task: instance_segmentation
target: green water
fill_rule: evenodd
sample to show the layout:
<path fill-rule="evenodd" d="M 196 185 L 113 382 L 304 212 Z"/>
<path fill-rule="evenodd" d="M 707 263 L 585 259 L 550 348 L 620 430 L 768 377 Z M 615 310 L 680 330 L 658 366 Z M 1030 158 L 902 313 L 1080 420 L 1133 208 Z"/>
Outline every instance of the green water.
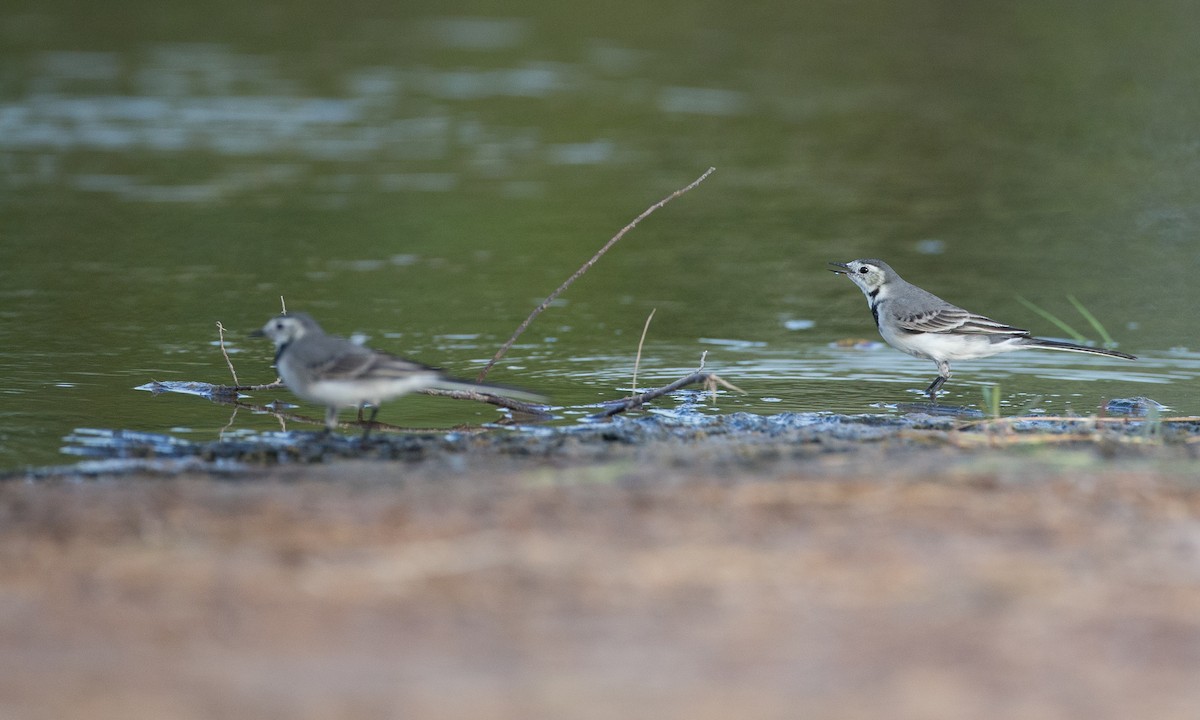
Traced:
<path fill-rule="evenodd" d="M 910 279 L 960 305 L 1051 337 L 1063 335 L 1016 300 L 1025 297 L 1097 337 L 1065 298 L 1078 297 L 1139 363 L 1059 353 L 1023 353 L 960 364 L 947 388 L 951 402 L 980 406 L 983 385 L 999 384 L 1007 409 L 1090 412 L 1105 398 L 1148 395 L 1182 414 L 1200 414 L 1195 308 L 1200 197 L 1200 70 L 1194 51 L 1200 6 L 1183 2 L 974 3 L 933 2 L 609 3 L 604 8 L 533 2 L 446 8 L 443 4 L 125 3 L 120 13 L 98 4 L 15 2 L 0 8 L 0 358 L 0 468 L 61 462 L 62 437 L 77 427 L 131 428 L 209 440 L 222 431 L 278 429 L 276 419 L 177 395 L 154 396 L 132 389 L 152 380 L 231 381 L 215 340 L 221 321 L 242 383 L 273 380 L 270 347 L 244 336 L 280 307 L 310 311 L 334 333 L 366 335 L 370 344 L 471 376 L 540 300 L 645 207 L 716 166 L 709 180 L 647 219 L 540 318 L 490 377 L 551 395 L 566 423 L 628 387 L 639 332 L 654 308 L 638 385 L 660 385 L 706 362 L 748 393 L 722 396 L 704 412 L 886 412 L 929 384 L 934 366 L 888 349 L 839 349 L 832 344 L 847 337 L 878 340 L 860 291 L 824 269 L 826 261 L 882 256 Z M 488 407 L 415 397 L 386 405 L 380 419 L 421 428 L 495 420 Z M 285 391 L 254 400 L 295 400 Z"/>

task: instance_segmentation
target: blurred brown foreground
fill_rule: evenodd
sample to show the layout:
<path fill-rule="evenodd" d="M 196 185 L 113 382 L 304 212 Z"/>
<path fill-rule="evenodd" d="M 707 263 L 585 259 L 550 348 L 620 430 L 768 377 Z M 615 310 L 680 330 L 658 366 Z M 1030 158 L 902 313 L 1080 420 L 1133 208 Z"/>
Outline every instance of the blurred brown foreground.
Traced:
<path fill-rule="evenodd" d="M 512 718 L 660 719 L 801 718 L 1196 718 L 1200 702 L 1200 466 L 1181 448 L 1153 448 L 1103 457 L 1098 448 L 922 449 L 885 443 L 834 454 L 680 446 L 614 449 L 607 459 L 582 461 L 469 456 L 418 464 L 350 462 L 265 469 L 234 478 L 135 476 L 0 482 L 0 718 L 115 720 L 217 718 Z"/>

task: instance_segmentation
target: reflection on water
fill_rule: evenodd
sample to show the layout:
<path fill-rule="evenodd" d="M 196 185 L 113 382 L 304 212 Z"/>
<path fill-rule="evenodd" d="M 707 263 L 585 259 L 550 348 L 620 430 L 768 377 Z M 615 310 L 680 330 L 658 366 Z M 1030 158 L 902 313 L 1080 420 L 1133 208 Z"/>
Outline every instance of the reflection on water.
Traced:
<path fill-rule="evenodd" d="M 1069 294 L 1082 300 L 1141 361 L 1130 365 L 1031 352 L 957 367 L 947 401 L 980 405 L 981 386 L 999 385 L 1006 408 L 1090 412 L 1105 398 L 1151 395 L 1180 413 L 1200 413 L 1196 327 L 1182 309 L 1199 304 L 1192 246 L 1200 234 L 1194 46 L 1197 9 L 1165 0 L 1056 7 L 857 1 L 850 3 L 705 4 L 647 12 L 643 3 L 509 9 L 504 16 L 449 16 L 407 6 L 273 9 L 251 5 L 210 22 L 191 4 L 142 3 L 117 25 L 106 11 L 49 3 L 27 13 L 0 6 L 0 359 L 6 382 L 0 389 L 0 467 L 55 461 L 61 437 L 78 427 L 116 427 L 199 436 L 276 428 L 271 417 L 236 415 L 193 398 L 134 392 L 151 381 L 226 382 L 228 369 L 213 342 L 218 319 L 243 381 L 270 382 L 270 349 L 243 336 L 286 302 L 320 317 L 331 329 L 470 377 L 537 303 L 637 212 L 716 165 L 717 174 L 643 223 L 533 326 L 493 379 L 545 392 L 563 406 L 569 423 L 590 405 L 628 392 L 639 333 L 650 310 L 658 309 L 641 358 L 638 386 L 662 385 L 705 365 L 748 393 L 682 394 L 678 401 L 703 412 L 893 412 L 929 384 L 932 366 L 880 345 L 859 293 L 825 272 L 827 261 L 879 256 L 945 298 L 1046 335 L 1015 295 L 1060 313 Z M 495 412 L 421 398 L 386 408 L 387 420 L 424 427 L 489 422 Z"/>
<path fill-rule="evenodd" d="M 37 73 L 24 82 L 28 92 L 0 105 L 0 152 L 5 152 L 6 182 L 17 188 L 56 184 L 133 201 L 202 203 L 227 200 L 267 188 L 354 186 L 381 192 L 447 192 L 456 189 L 463 174 L 494 178 L 512 175 L 522 167 L 548 165 L 595 165 L 634 161 L 635 154 L 608 137 L 589 137 L 570 142 L 546 142 L 540 126 L 493 126 L 481 121 L 472 108 L 479 103 L 509 99 L 544 100 L 557 95 L 598 92 L 603 86 L 596 74 L 620 63 L 624 72 L 635 72 L 637 55 L 610 48 L 597 55 L 600 66 L 522 60 L 510 67 L 447 70 L 424 66 L 352 68 L 335 80 L 341 91 L 337 96 L 315 97 L 274 58 L 243 54 L 217 44 L 172 44 L 147 47 L 132 55 L 110 52 L 53 51 L 41 53 L 33 64 Z M 527 35 L 526 23 L 517 19 L 473 19 L 429 20 L 429 32 L 447 47 L 492 50 L 517 47 Z M 748 104 L 742 92 L 721 88 L 665 86 L 647 95 L 647 104 L 666 114 L 736 115 Z M 164 184 L 155 180 L 174 156 L 196 153 L 228 159 L 199 181 Z M 139 157 L 145 171 L 133 174 L 76 170 L 62 156 L 80 151 Z M 413 169 L 450 162 L 455 171 Z M 352 168 L 349 172 L 328 167 L 328 162 Z"/>

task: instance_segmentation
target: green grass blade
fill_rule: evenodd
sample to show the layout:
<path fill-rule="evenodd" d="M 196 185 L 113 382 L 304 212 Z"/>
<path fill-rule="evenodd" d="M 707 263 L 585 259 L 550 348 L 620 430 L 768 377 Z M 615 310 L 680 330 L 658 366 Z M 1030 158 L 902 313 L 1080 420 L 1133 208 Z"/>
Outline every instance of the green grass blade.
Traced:
<path fill-rule="evenodd" d="M 993 419 L 1000 419 L 1000 406 L 1001 394 L 999 385 L 994 384 L 989 386 L 981 386 L 981 393 L 982 393 L 985 407 Z"/>
<path fill-rule="evenodd" d="M 1025 402 L 1017 413 L 1017 416 L 1032 416 L 1032 410 L 1043 400 L 1043 396 L 1038 395 Z"/>
<path fill-rule="evenodd" d="M 1100 336 L 1104 345 L 1109 346 L 1115 345 L 1115 341 L 1106 329 L 1090 311 L 1072 295 L 1067 295 L 1067 298 L 1081 315 L 1090 323 L 1093 328 Z"/>
<path fill-rule="evenodd" d="M 1016 299 L 1026 307 L 1053 324 L 1077 342 L 1086 342 L 1087 338 L 1076 330 L 1054 315 L 1022 297 L 1018 295 Z"/>

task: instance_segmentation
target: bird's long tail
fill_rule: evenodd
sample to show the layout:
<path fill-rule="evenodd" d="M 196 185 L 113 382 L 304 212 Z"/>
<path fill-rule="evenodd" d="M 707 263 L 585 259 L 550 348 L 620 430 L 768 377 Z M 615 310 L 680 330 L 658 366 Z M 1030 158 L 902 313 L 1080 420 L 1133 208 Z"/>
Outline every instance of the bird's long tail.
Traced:
<path fill-rule="evenodd" d="M 538 394 L 516 388 L 499 385 L 481 384 L 468 381 L 449 378 L 441 378 L 431 387 L 444 390 L 483 393 L 504 397 L 529 403 L 542 404 L 547 403 L 547 398 Z"/>
<path fill-rule="evenodd" d="M 1085 353 L 1114 357 L 1130 360 L 1137 360 L 1135 356 L 1114 350 L 1090 347 L 1065 342 L 1036 338 L 1028 338 L 1024 345 L 1031 348 L 1056 350 Z"/>

